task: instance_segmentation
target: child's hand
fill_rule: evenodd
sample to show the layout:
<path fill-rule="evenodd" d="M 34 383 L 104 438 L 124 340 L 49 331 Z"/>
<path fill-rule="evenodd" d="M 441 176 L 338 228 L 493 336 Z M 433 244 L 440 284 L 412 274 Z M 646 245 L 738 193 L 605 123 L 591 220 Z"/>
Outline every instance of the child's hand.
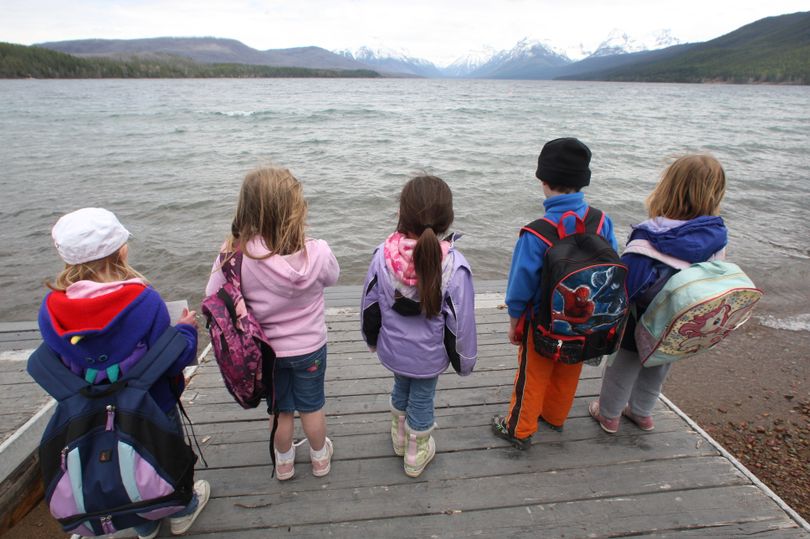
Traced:
<path fill-rule="evenodd" d="M 190 312 L 188 308 L 184 308 L 183 312 L 181 316 L 178 320 L 178 324 L 187 324 L 192 326 L 197 330 L 198 326 L 196 315 L 197 315 L 196 311 L 191 311 Z"/>
<path fill-rule="evenodd" d="M 368 348 L 371 353 L 375 353 L 376 351 L 376 346 L 368 346 Z"/>
<path fill-rule="evenodd" d="M 510 317 L 510 326 L 508 332 L 508 338 L 511 344 L 518 346 L 522 344 L 524 325 L 520 323 L 522 319 Z"/>

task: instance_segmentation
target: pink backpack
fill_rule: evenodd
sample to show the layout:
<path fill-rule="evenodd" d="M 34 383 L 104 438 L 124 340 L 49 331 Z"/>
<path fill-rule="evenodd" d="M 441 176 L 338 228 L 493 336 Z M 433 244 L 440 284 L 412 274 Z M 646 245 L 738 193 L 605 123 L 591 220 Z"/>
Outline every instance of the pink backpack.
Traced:
<path fill-rule="evenodd" d="M 275 354 L 266 338 L 260 325 L 249 310 L 242 294 L 241 283 L 241 267 L 243 256 L 242 251 L 230 252 L 221 252 L 219 259 L 226 282 L 217 292 L 205 298 L 202 303 L 201 310 L 206 317 L 212 346 L 224 383 L 235 400 L 244 408 L 256 408 L 264 397 L 268 397 L 272 410 L 273 398 L 273 371 L 275 360 Z"/>

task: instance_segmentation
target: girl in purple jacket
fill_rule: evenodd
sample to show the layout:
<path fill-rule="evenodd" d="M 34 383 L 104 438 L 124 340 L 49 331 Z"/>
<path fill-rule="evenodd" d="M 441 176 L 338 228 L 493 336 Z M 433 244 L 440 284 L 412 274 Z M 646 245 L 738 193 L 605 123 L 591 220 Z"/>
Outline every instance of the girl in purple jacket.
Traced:
<path fill-rule="evenodd" d="M 477 341 L 474 314 L 474 292 L 471 271 L 465 258 L 454 246 L 455 235 L 442 239 L 453 222 L 452 192 L 444 181 L 435 176 L 418 176 L 409 181 L 401 191 L 398 228 L 375 250 L 364 285 L 361 303 L 361 328 L 364 339 L 371 350 L 376 352 L 381 363 L 395 374 L 391 397 L 391 436 L 395 455 L 404 456 L 404 472 L 411 477 L 418 477 L 435 455 L 435 442 L 431 434 L 434 427 L 434 399 L 438 377 L 451 364 L 460 375 L 471 374 L 477 358 Z"/>

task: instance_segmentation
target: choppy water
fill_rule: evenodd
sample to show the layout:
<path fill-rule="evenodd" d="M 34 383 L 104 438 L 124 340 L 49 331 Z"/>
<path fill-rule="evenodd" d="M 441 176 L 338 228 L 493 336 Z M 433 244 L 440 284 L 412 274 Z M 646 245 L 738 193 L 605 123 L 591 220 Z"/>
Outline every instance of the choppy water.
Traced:
<path fill-rule="evenodd" d="M 644 216 L 643 201 L 670 158 L 686 152 L 711 151 L 724 163 L 730 183 L 723 214 L 731 231 L 730 256 L 748 270 L 773 298 L 801 307 L 808 302 L 810 251 L 810 87 L 593 83 L 533 81 L 342 80 L 268 80 L 166 80 L 0 81 L 0 218 L 3 296 L 0 321 L 32 320 L 43 292 L 42 281 L 55 275 L 61 266 L 48 236 L 51 226 L 62 213 L 93 204 L 113 210 L 134 234 L 130 259 L 165 296 L 199 302 L 215 252 L 229 227 L 241 179 L 250 168 L 270 161 L 287 166 L 303 181 L 310 208 L 311 235 L 328 240 L 342 265 L 342 284 L 361 282 L 372 250 L 395 225 L 396 199 L 402 184 L 415 172 L 426 171 L 443 177 L 455 191 L 456 229 L 466 234 L 459 244 L 472 263 L 477 278 L 505 278 L 517 229 L 541 212 L 542 193 L 533 175 L 538 151 L 547 139 L 575 135 L 591 146 L 593 178 L 587 198 L 613 216 L 621 238 Z"/>

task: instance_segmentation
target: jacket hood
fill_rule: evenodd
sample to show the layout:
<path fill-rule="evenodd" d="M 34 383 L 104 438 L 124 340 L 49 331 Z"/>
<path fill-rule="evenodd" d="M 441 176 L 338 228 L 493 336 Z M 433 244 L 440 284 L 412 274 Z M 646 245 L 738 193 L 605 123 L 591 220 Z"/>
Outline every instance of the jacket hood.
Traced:
<path fill-rule="evenodd" d="M 158 293 L 151 288 L 139 283 L 126 283 L 117 290 L 100 296 L 72 298 L 62 291 L 52 291 L 44 299 L 40 309 L 38 320 L 43 341 L 70 364 L 97 369 L 117 363 L 129 356 L 139 343 L 151 343 L 151 333 L 156 320 L 162 321 L 162 328 L 168 325 L 168 313 Z"/>
<path fill-rule="evenodd" d="M 657 250 L 663 253 L 691 263 L 702 262 L 709 259 L 713 255 L 724 248 L 727 243 L 728 235 L 727 230 L 721 217 L 717 216 L 702 216 L 686 221 L 673 220 L 660 217 L 647 220 L 633 227 L 629 240 L 641 239 L 649 241 Z"/>
<path fill-rule="evenodd" d="M 455 248 L 455 240 L 462 236 L 458 233 L 451 233 L 446 239 L 441 241 L 442 253 L 442 273 L 441 288 L 442 292 L 446 291 L 450 281 L 458 268 L 464 266 L 469 270 L 469 266 L 466 260 Z M 389 264 L 385 254 L 386 242 L 381 243 L 375 252 L 375 259 L 379 256 L 380 270 L 380 274 L 389 276 L 389 279 L 385 279 L 385 288 L 389 289 L 392 293 L 397 290 L 410 299 L 418 301 L 418 294 L 416 284 L 411 285 L 404 283 L 392 269 Z"/>
<path fill-rule="evenodd" d="M 306 240 L 304 249 L 291 255 L 272 255 L 265 258 L 261 258 L 271 254 L 261 238 L 254 238 L 248 242 L 245 250 L 256 263 L 249 265 L 249 270 L 243 262 L 243 271 L 251 271 L 275 294 L 282 296 L 295 296 L 297 290 L 309 288 L 316 281 L 321 278 L 323 267 L 327 258 L 319 255 L 319 251 L 329 248 L 323 240 L 311 239 Z"/>

